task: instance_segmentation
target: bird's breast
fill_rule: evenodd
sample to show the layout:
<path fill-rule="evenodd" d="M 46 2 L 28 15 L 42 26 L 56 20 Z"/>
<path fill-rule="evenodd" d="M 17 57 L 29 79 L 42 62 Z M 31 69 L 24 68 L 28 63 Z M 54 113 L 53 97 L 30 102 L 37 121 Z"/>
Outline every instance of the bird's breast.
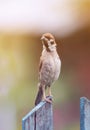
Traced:
<path fill-rule="evenodd" d="M 52 84 L 52 83 L 58 79 L 60 72 L 61 66 L 61 62 L 59 57 L 57 53 L 56 52 L 54 53 L 44 53 L 42 57 L 43 61 L 42 67 L 40 73 L 40 81 L 48 86 Z"/>
<path fill-rule="evenodd" d="M 51 72 L 52 75 L 50 76 L 52 80 L 52 82 L 56 81 L 59 77 L 61 68 L 61 61 L 56 51 L 54 54 L 53 52 L 49 58 L 48 57 L 48 62 L 51 69 L 50 68 Z"/>
<path fill-rule="evenodd" d="M 54 80 L 57 80 L 59 78 L 61 67 L 61 61 L 59 57 L 58 56 L 54 58 Z"/>

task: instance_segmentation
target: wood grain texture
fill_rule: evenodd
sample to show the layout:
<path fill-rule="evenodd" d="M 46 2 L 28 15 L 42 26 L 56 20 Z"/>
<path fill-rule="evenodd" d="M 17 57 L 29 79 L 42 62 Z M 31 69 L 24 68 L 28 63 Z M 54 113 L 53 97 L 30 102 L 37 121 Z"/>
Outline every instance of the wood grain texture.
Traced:
<path fill-rule="evenodd" d="M 32 109 L 33 110 L 29 112 L 22 120 L 22 130 L 53 130 L 53 115 L 52 104 L 45 102 L 47 101 L 43 101 L 41 102 L 37 105 L 37 106 Z M 48 97 L 48 99 L 51 99 L 51 97 Z"/>
<path fill-rule="evenodd" d="M 82 97 L 81 99 L 80 97 L 80 130 L 90 130 L 90 102 L 86 97 Z"/>

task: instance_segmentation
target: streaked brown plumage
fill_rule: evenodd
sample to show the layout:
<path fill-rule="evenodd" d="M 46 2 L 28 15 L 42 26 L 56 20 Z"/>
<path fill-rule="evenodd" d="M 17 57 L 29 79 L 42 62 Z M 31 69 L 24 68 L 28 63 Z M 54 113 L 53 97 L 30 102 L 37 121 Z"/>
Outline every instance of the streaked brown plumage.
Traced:
<path fill-rule="evenodd" d="M 42 55 L 41 53 L 39 68 L 39 81 L 38 86 L 39 88 L 37 96 L 35 101 L 35 105 L 36 105 L 42 100 L 46 100 L 48 102 L 52 102 L 46 98 L 45 90 L 48 86 L 49 91 L 48 92 L 50 97 L 51 95 L 51 85 L 58 79 L 60 72 L 61 66 L 61 62 L 59 56 L 58 56 L 56 48 L 57 44 L 56 44 L 54 36 L 50 33 L 46 33 L 44 34 L 43 34 L 41 38 L 43 46 Z"/>

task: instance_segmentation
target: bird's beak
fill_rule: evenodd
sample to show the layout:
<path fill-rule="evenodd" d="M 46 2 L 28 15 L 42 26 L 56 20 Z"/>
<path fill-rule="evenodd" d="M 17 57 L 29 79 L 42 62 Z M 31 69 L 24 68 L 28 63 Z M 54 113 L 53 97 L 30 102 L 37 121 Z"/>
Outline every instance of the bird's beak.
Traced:
<path fill-rule="evenodd" d="M 46 37 L 42 36 L 41 39 L 42 40 Z"/>

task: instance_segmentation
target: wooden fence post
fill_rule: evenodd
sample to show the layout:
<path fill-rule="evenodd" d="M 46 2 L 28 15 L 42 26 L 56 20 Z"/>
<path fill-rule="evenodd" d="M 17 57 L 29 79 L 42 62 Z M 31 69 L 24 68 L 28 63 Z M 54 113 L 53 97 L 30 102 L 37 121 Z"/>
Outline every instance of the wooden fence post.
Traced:
<path fill-rule="evenodd" d="M 36 106 L 32 109 L 33 110 L 29 112 L 22 120 L 22 130 L 53 130 L 53 117 L 52 104 L 49 103 L 45 101 L 40 102 L 37 106 Z M 48 99 L 51 99 L 51 97 L 48 97 Z"/>
<path fill-rule="evenodd" d="M 90 101 L 85 97 L 81 97 L 80 100 L 80 130 L 90 130 Z"/>

